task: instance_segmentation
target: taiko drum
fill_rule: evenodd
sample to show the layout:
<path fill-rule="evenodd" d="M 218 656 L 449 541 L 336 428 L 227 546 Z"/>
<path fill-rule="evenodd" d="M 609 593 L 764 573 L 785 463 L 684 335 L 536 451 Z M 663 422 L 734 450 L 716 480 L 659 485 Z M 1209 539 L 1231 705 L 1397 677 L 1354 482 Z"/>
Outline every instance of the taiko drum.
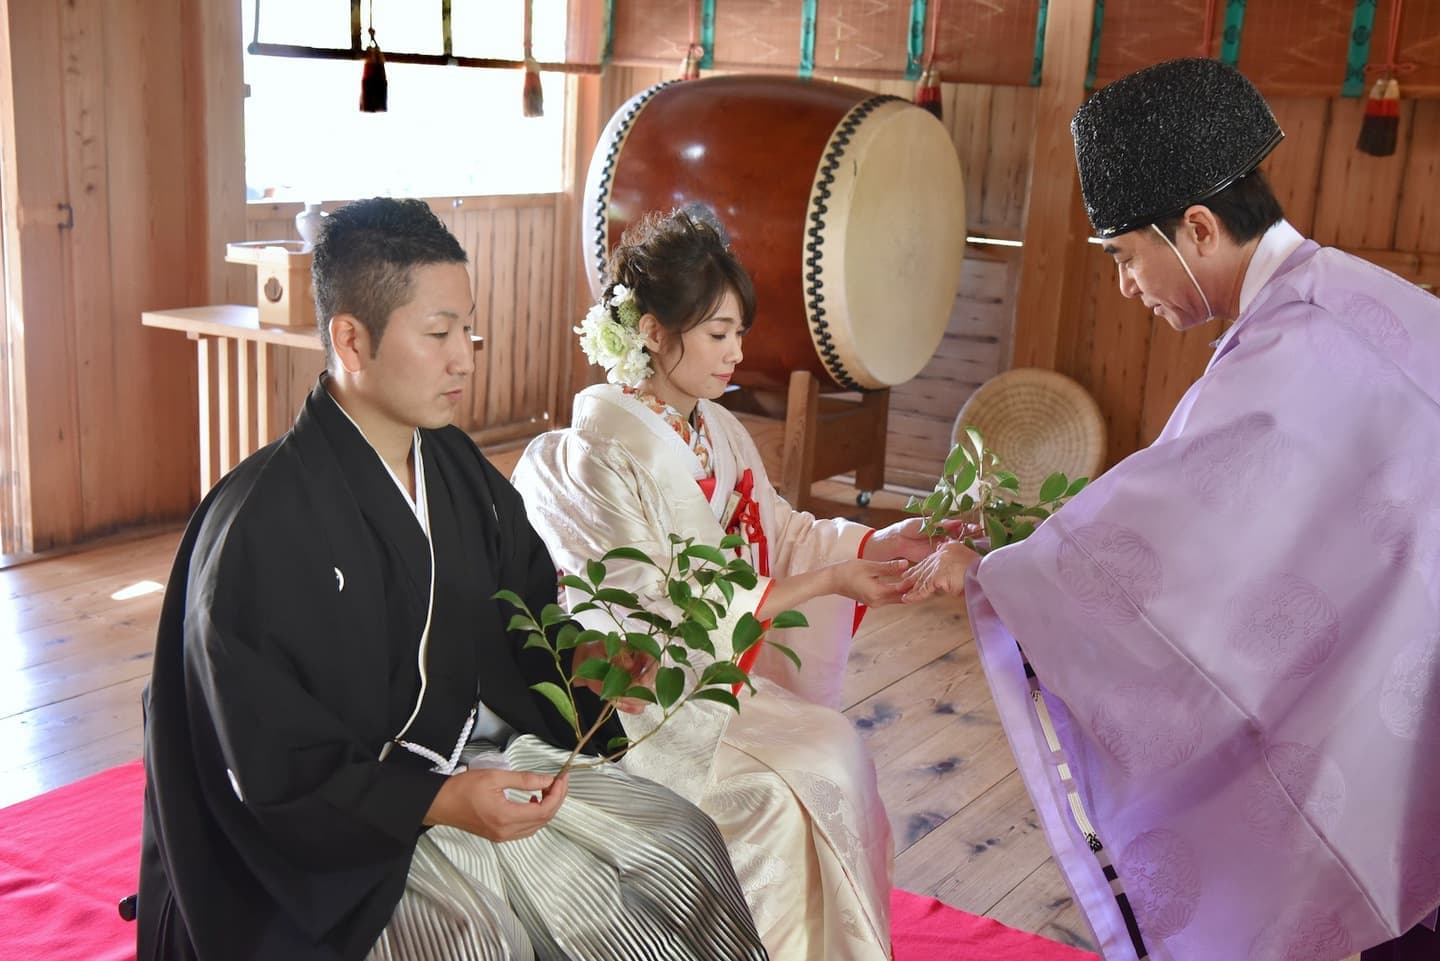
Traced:
<path fill-rule="evenodd" d="M 712 207 L 728 232 L 732 248 L 753 278 L 757 295 L 756 322 L 735 381 L 756 388 L 783 388 L 795 370 L 810 370 L 830 389 L 874 389 L 895 386 L 913 378 L 932 357 L 945 332 L 958 290 L 965 231 L 963 182 L 958 157 L 946 128 L 931 115 L 905 100 L 835 83 L 780 77 L 735 75 L 661 84 L 634 96 L 611 118 L 600 139 L 589 170 L 580 228 L 591 289 L 598 296 L 608 254 L 628 226 L 648 212 L 699 203 Z"/>

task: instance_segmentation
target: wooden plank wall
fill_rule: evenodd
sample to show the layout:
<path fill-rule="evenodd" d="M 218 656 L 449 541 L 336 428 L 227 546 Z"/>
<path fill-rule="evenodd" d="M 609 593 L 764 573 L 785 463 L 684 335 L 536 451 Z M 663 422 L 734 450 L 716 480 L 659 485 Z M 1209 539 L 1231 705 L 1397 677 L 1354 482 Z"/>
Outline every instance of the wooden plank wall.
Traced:
<path fill-rule="evenodd" d="M 1298 230 L 1322 243 L 1353 251 L 1417 282 L 1440 285 L 1440 100 L 1403 101 L 1399 148 L 1392 158 L 1373 158 L 1354 149 L 1363 109 L 1360 100 L 1317 97 L 1271 97 L 1271 104 L 1287 136 L 1264 166 L 1289 219 Z M 1119 294 L 1112 259 L 1090 244 L 1085 263 L 1084 296 L 1074 315 L 1075 345 L 1065 369 L 1092 392 L 1107 417 L 1110 463 L 1155 440 L 1185 390 L 1202 373 L 1210 355 L 1210 345 L 1224 330 L 1218 323 L 1178 333 Z"/>
<path fill-rule="evenodd" d="M 947 332 L 933 359 L 914 380 L 892 391 L 886 473 L 888 483 L 921 487 L 931 486 L 950 447 L 950 432 L 960 407 L 980 383 L 1009 366 L 1019 250 L 1007 247 L 970 245 Z M 942 88 L 944 122 L 955 143 L 965 177 L 968 230 L 971 235 L 1010 240 L 1021 238 L 1036 90 L 1031 88 L 947 83 Z M 632 95 L 674 76 L 674 70 L 654 68 L 615 68 L 601 98 L 602 122 Z M 913 97 L 914 85 L 903 81 L 838 77 L 838 81 L 905 98 Z M 572 355 L 579 385 L 596 382 L 602 377 L 576 350 Z M 763 350 L 763 344 L 747 344 L 747 351 Z"/>
<path fill-rule="evenodd" d="M 555 228 L 563 195 L 543 194 L 432 201 L 431 205 L 468 252 L 476 302 L 475 332 L 485 338 L 484 348 L 476 354 L 476 368 L 457 424 L 487 444 L 534 434 L 552 427 L 559 382 L 557 349 L 568 349 L 561 341 L 573 325 L 562 315 L 556 296 L 569 269 L 565 247 Z M 289 425 L 324 365 L 320 353 L 272 346 L 270 358 L 271 422 L 280 433 Z M 248 213 L 248 240 L 298 239 L 293 221 L 299 204 L 251 204 Z M 242 302 L 253 305 L 256 294 L 252 277 Z"/>
<path fill-rule="evenodd" d="M 4 146 L 7 297 L 24 332 L 12 340 L 21 474 L 28 511 L 21 511 L 27 549 L 39 550 L 100 534 L 120 526 L 184 517 L 195 500 L 194 366 L 185 340 L 140 328 L 141 311 L 197 303 L 204 295 L 203 247 L 194 235 L 197 194 L 204 195 L 191 158 L 203 152 L 186 95 L 194 33 L 205 28 L 180 0 L 75 0 L 60 5 L 43 0 L 13 0 L 5 6 Z"/>

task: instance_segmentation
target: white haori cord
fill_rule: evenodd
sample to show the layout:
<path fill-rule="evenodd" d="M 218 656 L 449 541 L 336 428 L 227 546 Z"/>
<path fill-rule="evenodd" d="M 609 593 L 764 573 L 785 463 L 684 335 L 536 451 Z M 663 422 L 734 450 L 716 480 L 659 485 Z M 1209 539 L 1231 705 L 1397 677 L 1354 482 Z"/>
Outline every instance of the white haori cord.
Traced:
<path fill-rule="evenodd" d="M 462 752 L 469 739 L 477 719 L 478 705 L 472 708 L 463 726 L 452 753 L 448 759 L 436 752 L 422 745 L 397 738 L 394 742 L 406 750 L 433 762 L 432 772 L 449 775 L 456 773 Z"/>

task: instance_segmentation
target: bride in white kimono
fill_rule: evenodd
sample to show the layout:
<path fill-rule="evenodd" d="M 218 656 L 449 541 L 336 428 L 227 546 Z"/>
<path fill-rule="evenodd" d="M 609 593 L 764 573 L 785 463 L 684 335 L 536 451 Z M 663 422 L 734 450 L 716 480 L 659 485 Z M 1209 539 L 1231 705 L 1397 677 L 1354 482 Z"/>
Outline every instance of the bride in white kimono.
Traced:
<path fill-rule="evenodd" d="M 612 383 L 588 388 L 575 398 L 571 429 L 544 434 L 530 445 L 513 474 L 533 524 L 562 568 L 574 572 L 615 546 L 636 545 L 653 557 L 669 556 L 671 532 L 714 546 L 729 532 L 743 533 L 760 581 L 752 591 L 737 590 L 726 621 L 711 635 L 722 658 L 736 619 L 748 611 L 763 621 L 783 609 L 800 609 L 811 626 L 782 633 L 804 662 L 802 671 L 764 645 L 750 669 L 757 696 L 742 696 L 739 714 L 720 704 L 692 701 L 656 734 L 630 751 L 622 763 L 627 769 L 666 785 L 707 811 L 721 829 L 766 948 L 776 961 L 877 961 L 890 957 L 889 904 L 894 844 L 865 744 L 838 709 L 843 675 L 859 606 L 895 602 L 897 577 L 930 549 L 912 521 L 877 532 L 846 520 L 821 520 L 791 508 L 773 489 L 752 439 L 732 414 L 715 403 L 742 357 L 741 341 L 754 313 L 754 287 L 713 226 L 679 212 L 643 221 L 611 256 L 612 285 L 578 330 L 588 356 L 609 369 Z M 612 561 L 607 581 L 644 595 L 663 595 L 654 569 Z M 636 704 L 623 720 L 632 740 L 653 729 L 660 709 Z"/>

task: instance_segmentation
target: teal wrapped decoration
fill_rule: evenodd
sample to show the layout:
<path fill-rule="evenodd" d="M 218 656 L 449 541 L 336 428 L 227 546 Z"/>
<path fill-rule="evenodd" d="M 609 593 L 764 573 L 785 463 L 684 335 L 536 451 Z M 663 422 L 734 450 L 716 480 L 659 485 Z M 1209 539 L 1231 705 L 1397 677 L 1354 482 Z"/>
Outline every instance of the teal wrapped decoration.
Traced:
<path fill-rule="evenodd" d="M 1357 0 L 1353 16 L 1345 74 L 1341 94 L 1346 97 L 1359 97 L 1366 91 L 1366 70 L 1369 60 L 1370 43 L 1373 37 L 1373 30 L 1377 0 Z"/>
<path fill-rule="evenodd" d="M 908 36 L 905 78 L 912 81 L 920 79 L 922 72 L 922 58 L 924 54 L 924 36 L 927 13 L 927 0 L 911 0 L 910 17 Z"/>
<path fill-rule="evenodd" d="M 799 77 L 808 78 L 813 75 L 814 67 L 814 53 L 817 17 L 817 0 L 803 0 L 801 27 Z"/>
<path fill-rule="evenodd" d="M 1240 46 L 1246 7 L 1246 0 L 1228 0 L 1220 54 L 1220 60 L 1227 65 L 1233 67 L 1238 65 Z"/>
<path fill-rule="evenodd" d="M 1104 17 L 1104 0 L 1096 0 L 1092 28 L 1092 34 L 1085 81 L 1085 86 L 1087 90 L 1094 88 L 1099 57 Z"/>
<path fill-rule="evenodd" d="M 1039 86 L 1042 79 L 1045 43 L 1044 42 L 1048 11 L 1048 0 L 1040 0 L 1038 12 L 1030 85 Z"/>
<path fill-rule="evenodd" d="M 599 62 L 603 67 L 609 64 L 613 54 L 613 42 L 614 38 L 613 23 L 614 0 L 604 0 L 602 19 L 601 44 L 599 55 Z"/>
<path fill-rule="evenodd" d="M 701 29 L 701 42 L 705 51 L 698 67 L 707 70 L 713 68 L 713 54 L 715 31 L 715 0 L 702 0 Z"/>

